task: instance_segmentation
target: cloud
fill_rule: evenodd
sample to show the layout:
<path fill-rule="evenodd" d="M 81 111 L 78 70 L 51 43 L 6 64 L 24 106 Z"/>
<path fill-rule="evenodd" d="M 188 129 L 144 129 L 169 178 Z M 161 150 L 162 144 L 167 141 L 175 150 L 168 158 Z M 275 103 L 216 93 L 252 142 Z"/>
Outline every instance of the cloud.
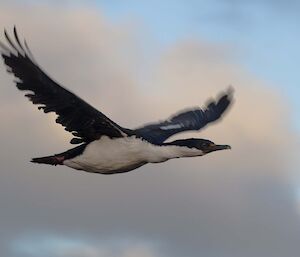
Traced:
<path fill-rule="evenodd" d="M 178 42 L 162 53 L 154 56 L 144 51 L 143 31 L 135 24 L 110 24 L 98 11 L 85 8 L 65 9 L 38 7 L 2 7 L 0 13 L 0 24 L 10 27 L 14 24 L 19 24 L 20 35 L 25 35 L 39 63 L 55 79 L 122 125 L 132 127 L 147 122 L 165 118 L 183 108 L 199 105 L 231 84 L 236 88 L 235 105 L 222 122 L 192 136 L 210 138 L 217 143 L 231 144 L 233 148 L 232 152 L 216 153 L 200 158 L 176 160 L 157 165 L 149 165 L 127 174 L 112 176 L 93 175 L 71 170 L 65 167 L 50 167 L 28 163 L 31 157 L 58 152 L 69 147 L 67 143 L 68 136 L 61 127 L 55 124 L 53 116 L 46 116 L 29 104 L 15 88 L 4 68 L 0 69 L 1 91 L 1 157 L 0 201 L 1 207 L 0 230 L 0 248 L 3 256 L 13 256 L 9 246 L 21 234 L 29 238 L 33 232 L 69 240 L 79 237 L 81 242 L 89 242 L 81 247 L 83 257 L 111 254 L 109 247 L 99 248 L 89 241 L 100 242 L 117 238 L 139 238 L 142 247 L 124 249 L 118 256 L 158 256 L 146 247 L 149 241 L 159 245 L 159 256 L 200 256 L 237 256 L 291 257 L 299 254 L 299 217 L 290 182 L 290 151 L 294 151 L 293 136 L 289 126 L 289 111 L 287 103 L 272 87 L 250 75 L 231 58 L 230 53 L 225 47 L 194 40 Z M 49 247 L 56 253 L 58 245 Z"/>
<path fill-rule="evenodd" d="M 144 242 L 139 242 L 139 240 L 134 240 L 134 243 L 129 240 L 119 240 L 99 242 L 88 242 L 87 240 L 73 239 L 60 237 L 58 236 L 40 235 L 37 237 L 28 238 L 28 236 L 19 239 L 13 242 L 12 246 L 13 252 L 19 256 L 37 257 L 41 256 L 50 257 L 112 257 L 116 256 L 123 257 L 159 257 L 150 246 L 144 244 Z"/>

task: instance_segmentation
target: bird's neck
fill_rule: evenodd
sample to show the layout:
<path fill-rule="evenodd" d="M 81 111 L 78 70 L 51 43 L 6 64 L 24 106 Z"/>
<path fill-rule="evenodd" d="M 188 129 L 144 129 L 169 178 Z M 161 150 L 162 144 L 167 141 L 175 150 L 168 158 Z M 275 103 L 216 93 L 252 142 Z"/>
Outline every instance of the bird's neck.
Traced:
<path fill-rule="evenodd" d="M 166 161 L 170 159 L 186 157 L 191 157 L 204 155 L 202 151 L 194 148 L 190 148 L 185 146 L 169 145 L 163 145 L 161 146 L 156 146 L 153 152 L 149 154 L 149 158 L 148 161 L 153 163 Z"/>

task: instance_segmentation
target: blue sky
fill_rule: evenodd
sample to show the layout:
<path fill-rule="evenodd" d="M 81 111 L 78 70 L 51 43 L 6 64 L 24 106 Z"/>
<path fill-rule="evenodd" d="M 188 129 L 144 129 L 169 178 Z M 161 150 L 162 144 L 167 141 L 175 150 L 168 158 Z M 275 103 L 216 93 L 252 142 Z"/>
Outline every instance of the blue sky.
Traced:
<path fill-rule="evenodd" d="M 236 1 L 232 0 L 194 1 L 185 1 L 181 0 L 173 1 L 136 1 L 132 0 L 126 1 L 97 1 L 100 9 L 110 19 L 120 22 L 125 19 L 138 19 L 150 30 L 162 48 L 179 40 L 191 38 L 198 38 L 210 42 L 228 45 L 236 49 L 236 60 L 242 64 L 249 71 L 272 86 L 279 88 L 283 96 L 287 96 L 292 103 L 293 115 L 295 118 L 300 107 L 299 97 L 300 93 L 299 80 L 300 52 L 299 48 L 300 36 L 299 28 L 300 24 L 300 18 L 297 11 L 300 7 L 297 1 Z M 300 121 L 294 118 L 294 125 L 300 130 Z"/>

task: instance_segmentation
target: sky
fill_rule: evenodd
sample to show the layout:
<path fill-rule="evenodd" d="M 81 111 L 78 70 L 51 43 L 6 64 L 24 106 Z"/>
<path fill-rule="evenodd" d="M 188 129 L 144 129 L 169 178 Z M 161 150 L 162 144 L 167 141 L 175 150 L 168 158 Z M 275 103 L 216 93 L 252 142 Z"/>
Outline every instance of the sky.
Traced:
<path fill-rule="evenodd" d="M 137 19 L 141 21 L 160 44 L 166 47 L 173 42 L 179 39 L 192 38 L 198 38 L 210 42 L 228 45 L 235 53 L 235 59 L 249 71 L 279 89 L 283 95 L 288 97 L 294 108 L 299 110 L 300 106 L 298 99 L 300 92 L 297 75 L 300 57 L 300 51 L 298 45 L 300 34 L 298 30 L 300 22 L 298 12 L 300 5 L 298 1 L 271 1 L 267 0 L 259 1 L 237 1 L 233 0 L 193 1 L 138 1 L 98 1 L 99 6 L 109 18 L 118 21 L 129 19 Z M 300 124 L 296 118 L 294 124 L 299 130 Z M 294 115 L 298 115 L 295 110 Z"/>
<path fill-rule="evenodd" d="M 208 138 L 220 144 L 231 144 L 232 150 L 212 154 L 203 157 L 174 160 L 161 164 L 147 165 L 129 173 L 110 176 L 84 173 L 67 168 L 33 164 L 28 161 L 32 158 L 59 152 L 69 148 L 69 136 L 55 121 L 55 116 L 42 114 L 16 90 L 11 76 L 6 73 L 4 66 L 0 65 L 1 102 L 0 207 L 0 252 L 2 257 L 175 257 L 180 256 L 229 257 L 293 257 L 299 254 L 300 220 L 300 184 L 298 170 L 299 122 L 297 118 L 299 88 L 296 84 L 299 51 L 296 45 L 299 40 L 297 9 L 300 5 L 295 1 L 183 1 L 31 1 L 0 1 L 0 24 L 11 31 L 15 23 L 21 36 L 26 38 L 39 64 L 51 77 L 83 98 L 122 126 L 133 128 L 147 122 L 160 120 L 187 107 L 203 105 L 208 98 L 215 96 L 231 84 L 235 89 L 235 103 L 222 121 L 198 133 L 177 135 L 177 137 L 195 137 Z"/>

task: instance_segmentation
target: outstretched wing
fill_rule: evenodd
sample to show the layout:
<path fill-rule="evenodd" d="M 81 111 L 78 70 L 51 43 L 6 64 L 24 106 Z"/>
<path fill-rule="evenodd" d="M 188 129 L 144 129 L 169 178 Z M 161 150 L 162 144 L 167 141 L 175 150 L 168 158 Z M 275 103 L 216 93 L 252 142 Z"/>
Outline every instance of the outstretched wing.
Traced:
<path fill-rule="evenodd" d="M 212 100 L 208 103 L 204 109 L 198 108 L 193 109 L 179 113 L 166 120 L 162 122 L 147 125 L 143 127 L 136 129 L 135 133 L 139 136 L 154 144 L 160 144 L 164 142 L 169 137 L 180 132 L 194 130 L 199 130 L 208 124 L 217 120 L 222 116 L 232 101 L 232 95 L 233 91 L 231 88 L 225 93 L 221 94 L 217 101 Z"/>
<path fill-rule="evenodd" d="M 15 26 L 14 29 L 14 42 L 4 29 L 4 33 L 9 47 L 4 44 L 0 41 L 0 50 L 2 47 L 2 56 L 5 63 L 8 67 L 7 71 L 14 74 L 18 79 L 16 85 L 19 90 L 32 92 L 25 95 L 33 104 L 37 104 L 45 113 L 53 112 L 58 115 L 56 122 L 65 127 L 65 130 L 70 132 L 76 137 L 71 140 L 72 144 L 91 141 L 100 138 L 102 134 L 111 137 L 123 137 L 128 130 L 121 127 L 112 121 L 103 114 L 75 95 L 55 82 L 42 71 L 35 61 L 27 45 L 25 40 L 23 45 L 19 39 Z"/>

